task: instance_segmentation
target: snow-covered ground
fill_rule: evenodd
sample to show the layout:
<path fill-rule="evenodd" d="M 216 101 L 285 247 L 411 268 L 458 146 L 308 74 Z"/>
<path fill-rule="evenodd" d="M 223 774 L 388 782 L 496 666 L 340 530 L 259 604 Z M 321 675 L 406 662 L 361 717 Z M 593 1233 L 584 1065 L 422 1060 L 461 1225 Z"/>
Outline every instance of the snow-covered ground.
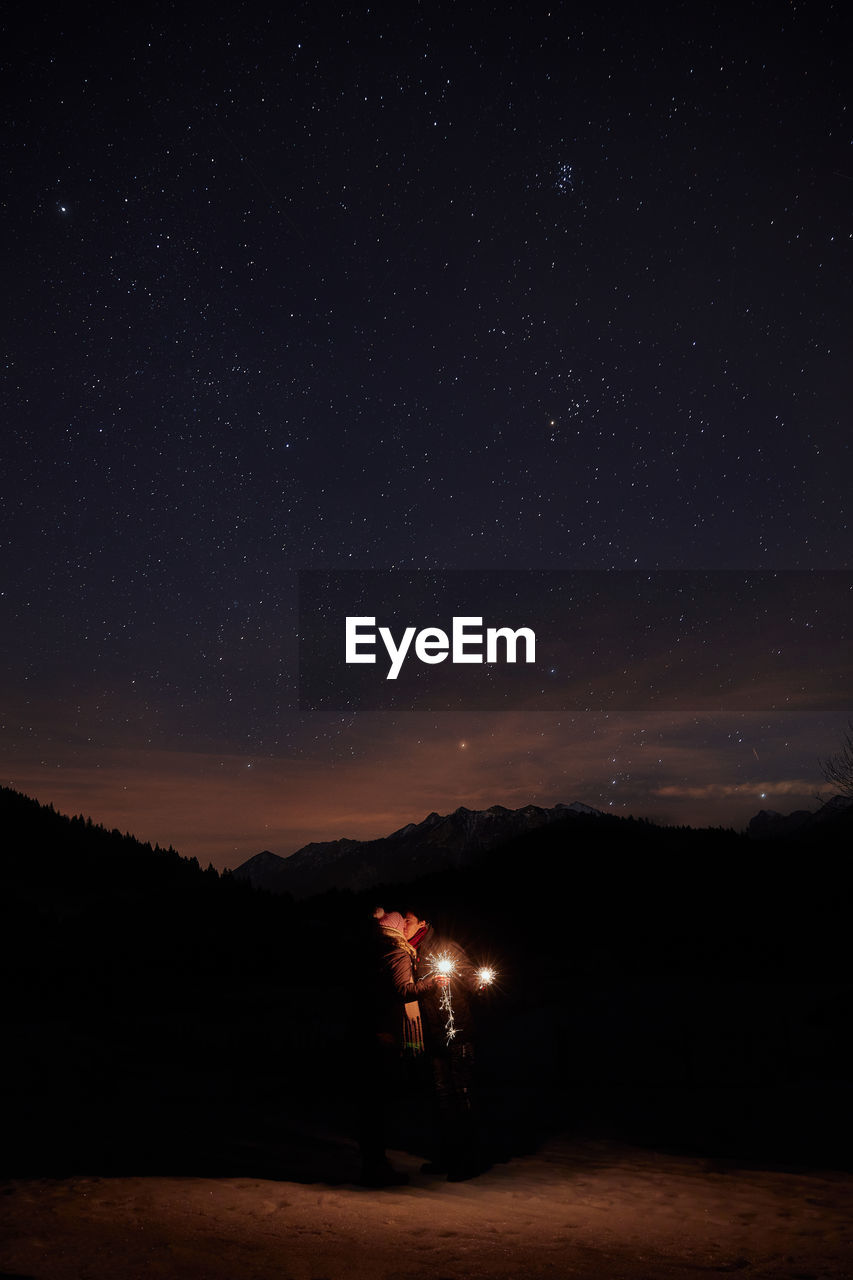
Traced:
<path fill-rule="evenodd" d="M 503 1163 L 472 1181 L 454 1184 L 420 1174 L 420 1157 L 391 1151 L 393 1163 L 410 1175 L 409 1185 L 393 1190 L 368 1190 L 355 1185 L 245 1177 L 83 1177 L 18 1180 L 2 1184 L 0 1275 L 45 1280 L 141 1280 L 144 1276 L 213 1280 L 403 1280 L 484 1277 L 506 1280 L 568 1277 L 653 1279 L 741 1274 L 756 1280 L 849 1280 L 853 1272 L 853 1175 L 831 1172 L 790 1172 L 659 1153 L 612 1143 L 553 1138 L 537 1153 Z"/>

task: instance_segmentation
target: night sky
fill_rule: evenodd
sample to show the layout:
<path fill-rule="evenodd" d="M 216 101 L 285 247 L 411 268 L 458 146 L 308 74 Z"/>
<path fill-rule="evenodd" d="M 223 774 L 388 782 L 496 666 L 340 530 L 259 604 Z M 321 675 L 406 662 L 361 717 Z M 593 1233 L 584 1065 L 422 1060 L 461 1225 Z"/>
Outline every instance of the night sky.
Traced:
<path fill-rule="evenodd" d="M 265 847 L 284 855 L 311 839 L 380 835 L 435 810 L 576 801 L 667 821 L 742 825 L 758 808 L 814 807 L 821 757 L 836 749 L 851 714 L 850 291 L 853 142 L 844 6 L 791 4 L 617 6 L 415 4 L 339 7 L 320 3 L 268 6 L 21 9 L 2 37 L 4 310 L 0 743 L 4 784 L 206 861 L 233 866 Z M 745 618 L 741 602 L 704 642 L 728 679 L 649 705 L 423 711 L 297 710 L 298 570 L 591 570 L 599 597 L 608 571 L 776 571 L 791 608 Z M 639 688 L 673 665 L 671 636 L 655 655 L 649 616 Z M 827 638 L 806 669 L 795 660 L 804 630 Z M 824 571 L 814 592 L 784 571 Z"/>

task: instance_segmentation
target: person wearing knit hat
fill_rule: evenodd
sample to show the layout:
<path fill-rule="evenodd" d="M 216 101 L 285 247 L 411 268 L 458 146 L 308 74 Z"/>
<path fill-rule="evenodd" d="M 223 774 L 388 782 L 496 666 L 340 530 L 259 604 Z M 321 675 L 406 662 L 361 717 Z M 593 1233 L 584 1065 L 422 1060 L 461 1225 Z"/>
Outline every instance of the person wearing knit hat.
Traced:
<path fill-rule="evenodd" d="M 407 1179 L 393 1169 L 385 1154 L 385 1111 L 388 1100 L 401 1086 L 402 1059 L 422 1056 L 425 1051 L 417 998 L 441 982 L 432 974 L 415 979 L 417 952 L 407 939 L 407 923 L 402 913 L 393 910 L 373 919 L 374 943 L 364 978 L 365 1016 L 364 1034 L 362 1038 L 359 1142 L 363 1167 L 362 1182 L 372 1186 L 397 1185 Z"/>
<path fill-rule="evenodd" d="M 382 916 L 378 918 L 378 922 L 381 929 L 403 934 L 405 923 L 404 918 L 400 912 L 394 911 L 384 912 Z"/>

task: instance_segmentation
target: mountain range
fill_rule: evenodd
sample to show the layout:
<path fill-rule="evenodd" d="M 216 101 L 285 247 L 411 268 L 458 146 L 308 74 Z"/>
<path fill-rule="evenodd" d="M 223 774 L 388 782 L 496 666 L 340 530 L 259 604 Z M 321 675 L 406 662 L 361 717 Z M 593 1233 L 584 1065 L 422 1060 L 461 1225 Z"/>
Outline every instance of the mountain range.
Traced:
<path fill-rule="evenodd" d="M 613 817 L 576 801 L 547 808 L 531 805 L 513 810 L 497 804 L 481 811 L 461 807 L 444 816 L 432 811 L 421 823 L 409 823 L 387 836 L 370 840 L 344 839 L 310 843 L 286 858 L 265 850 L 242 863 L 232 874 L 259 889 L 303 898 L 332 889 L 348 889 L 356 892 L 384 883 L 407 883 L 427 874 L 466 865 L 479 856 L 535 830 L 564 820 L 600 818 L 609 830 Z M 825 833 L 832 837 L 853 820 L 853 799 L 838 795 L 813 812 L 805 810 L 786 815 L 762 809 L 749 823 L 747 834 L 753 840 L 800 840 Z"/>
<path fill-rule="evenodd" d="M 312 842 L 286 858 L 265 850 L 233 870 L 235 878 L 247 880 L 254 887 L 301 898 L 333 888 L 359 890 L 381 883 L 412 881 L 421 875 L 463 865 L 479 855 L 527 832 L 573 816 L 603 817 L 600 811 L 578 802 L 543 808 L 531 804 L 515 810 L 496 805 L 482 811 L 461 807 L 446 816 L 432 811 L 421 823 L 409 823 L 388 836 L 371 840 L 340 839 L 326 842 Z"/>
<path fill-rule="evenodd" d="M 750 820 L 747 830 L 750 837 L 758 839 L 773 838 L 780 838 L 784 839 L 801 837 L 826 824 L 831 824 L 848 817 L 853 806 L 853 797 L 839 795 L 835 795 L 815 811 L 807 810 L 797 810 L 787 815 L 771 810 L 762 810 Z"/>

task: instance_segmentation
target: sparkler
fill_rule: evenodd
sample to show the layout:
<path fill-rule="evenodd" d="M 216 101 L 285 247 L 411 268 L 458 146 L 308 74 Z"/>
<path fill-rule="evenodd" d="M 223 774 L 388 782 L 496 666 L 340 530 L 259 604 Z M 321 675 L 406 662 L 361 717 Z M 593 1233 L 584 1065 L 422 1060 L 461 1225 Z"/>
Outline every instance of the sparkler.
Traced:
<path fill-rule="evenodd" d="M 443 954 L 433 958 L 432 971 L 447 980 L 443 986 L 439 1003 L 439 1009 L 446 1014 L 445 1032 L 448 1045 L 453 1040 L 457 1033 L 452 1005 L 450 981 L 450 977 L 455 971 L 455 963 L 449 955 Z"/>
<path fill-rule="evenodd" d="M 447 953 L 442 953 L 431 957 L 431 973 L 447 980 L 442 984 L 439 1008 L 446 1016 L 445 1029 L 446 1041 L 449 1045 L 458 1033 L 455 1021 L 452 1003 L 450 979 L 456 972 L 456 961 Z M 497 975 L 495 969 L 489 966 L 483 966 L 476 970 L 475 976 L 481 990 L 492 984 Z"/>

